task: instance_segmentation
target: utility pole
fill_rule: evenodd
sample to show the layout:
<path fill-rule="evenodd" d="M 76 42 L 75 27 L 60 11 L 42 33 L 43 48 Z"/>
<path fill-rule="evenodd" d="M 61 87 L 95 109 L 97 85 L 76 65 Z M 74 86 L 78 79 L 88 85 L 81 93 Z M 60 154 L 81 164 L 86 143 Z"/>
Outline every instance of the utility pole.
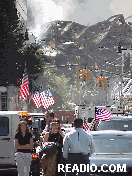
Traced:
<path fill-rule="evenodd" d="M 77 63 L 76 70 L 76 85 L 78 92 L 79 90 L 79 86 L 80 82 L 79 78 L 80 76 L 79 72 L 80 74 L 80 56 L 77 56 L 76 59 L 76 65 Z"/>
<path fill-rule="evenodd" d="M 80 78 L 79 80 L 80 72 L 80 56 L 76 56 L 76 66 L 77 64 L 76 69 L 76 83 L 77 91 L 79 91 L 80 87 Z M 80 104 L 80 96 L 78 93 L 78 99 L 77 104 Z"/>

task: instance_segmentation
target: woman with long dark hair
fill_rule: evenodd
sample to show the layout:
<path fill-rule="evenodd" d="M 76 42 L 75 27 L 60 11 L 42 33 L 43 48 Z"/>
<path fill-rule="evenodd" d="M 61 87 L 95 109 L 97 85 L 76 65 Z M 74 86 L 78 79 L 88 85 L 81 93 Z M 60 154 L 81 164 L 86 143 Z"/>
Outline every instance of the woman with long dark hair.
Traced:
<path fill-rule="evenodd" d="M 52 120 L 50 128 L 50 132 L 45 134 L 44 138 L 43 143 L 48 142 L 57 142 L 57 147 L 56 162 L 56 170 L 55 175 L 58 176 L 58 175 L 62 176 L 63 174 L 63 176 L 66 174 L 62 172 L 59 172 L 58 174 L 58 164 L 62 163 L 61 162 L 62 153 L 63 141 L 63 134 L 60 129 L 60 120 L 59 120 L 55 118 L 55 119 Z M 45 175 L 47 176 L 47 174 Z"/>
<path fill-rule="evenodd" d="M 14 131 L 16 132 L 15 137 L 15 147 L 17 151 L 16 160 L 17 168 L 19 176 L 28 176 L 30 171 L 30 167 L 32 158 L 31 154 L 33 147 L 33 139 L 32 134 L 29 127 L 25 121 L 20 121 L 18 125 L 16 130 Z"/>

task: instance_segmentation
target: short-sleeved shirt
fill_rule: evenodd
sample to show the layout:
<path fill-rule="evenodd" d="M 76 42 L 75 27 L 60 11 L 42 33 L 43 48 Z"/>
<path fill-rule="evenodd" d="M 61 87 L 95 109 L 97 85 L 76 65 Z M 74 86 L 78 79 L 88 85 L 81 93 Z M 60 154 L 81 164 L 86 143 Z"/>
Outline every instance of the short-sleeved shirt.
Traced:
<path fill-rule="evenodd" d="M 18 132 L 17 134 L 16 132 L 15 139 L 18 139 L 18 143 L 21 145 L 31 144 L 30 143 L 30 139 L 32 138 L 32 134 L 30 133 L 25 133 L 27 134 L 23 137 L 22 133 L 20 132 Z M 31 153 L 31 149 L 17 149 L 17 152 L 30 153 Z"/>

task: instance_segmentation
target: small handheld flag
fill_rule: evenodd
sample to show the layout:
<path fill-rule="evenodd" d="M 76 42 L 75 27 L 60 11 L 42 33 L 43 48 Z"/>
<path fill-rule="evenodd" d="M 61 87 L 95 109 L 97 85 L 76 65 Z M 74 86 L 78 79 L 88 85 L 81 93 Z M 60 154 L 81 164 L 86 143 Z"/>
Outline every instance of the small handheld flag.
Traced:
<path fill-rule="evenodd" d="M 110 121 L 110 117 L 112 113 L 104 109 L 101 109 L 95 108 L 95 119 L 97 120 L 104 121 L 108 121 L 109 122 Z"/>
<path fill-rule="evenodd" d="M 85 131 L 88 131 L 89 127 L 88 122 L 87 124 L 86 120 L 84 116 L 84 126 L 83 126 Z"/>

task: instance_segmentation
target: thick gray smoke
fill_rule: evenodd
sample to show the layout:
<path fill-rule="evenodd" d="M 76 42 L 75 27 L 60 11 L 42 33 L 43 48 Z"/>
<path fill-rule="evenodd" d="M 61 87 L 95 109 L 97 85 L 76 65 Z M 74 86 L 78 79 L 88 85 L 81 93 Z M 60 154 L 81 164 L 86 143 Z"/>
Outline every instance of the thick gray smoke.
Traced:
<path fill-rule="evenodd" d="M 131 5 L 131 0 L 120 0 L 122 1 L 116 0 L 27 0 L 28 6 L 28 28 L 33 31 L 34 35 L 38 36 L 41 31 L 41 26 L 46 24 L 51 21 L 58 20 L 67 20 L 74 21 L 81 24 L 89 26 L 97 23 L 97 22 L 105 20 L 111 16 L 120 13 L 124 14 L 126 12 L 128 17 L 128 11 L 132 9 L 128 9 Z"/>

